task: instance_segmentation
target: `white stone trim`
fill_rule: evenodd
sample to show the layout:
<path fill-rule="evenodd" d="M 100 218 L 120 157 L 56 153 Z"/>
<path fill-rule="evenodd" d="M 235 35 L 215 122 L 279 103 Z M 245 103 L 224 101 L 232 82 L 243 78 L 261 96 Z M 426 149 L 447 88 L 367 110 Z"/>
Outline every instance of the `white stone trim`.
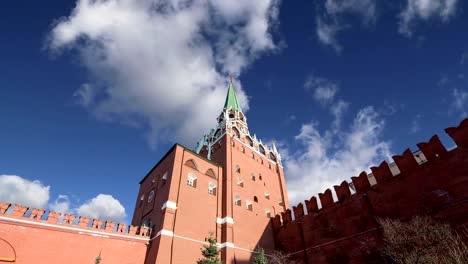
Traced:
<path fill-rule="evenodd" d="M 169 200 L 165 202 L 162 206 L 161 210 L 164 210 L 166 208 L 170 208 L 176 210 L 177 208 L 177 204 L 174 202 Z"/>
<path fill-rule="evenodd" d="M 83 229 L 75 227 L 66 226 L 62 224 L 54 224 L 39 222 L 13 218 L 8 217 L 0 216 L 0 220 L 1 220 L 26 224 L 36 225 L 45 227 L 49 227 L 73 231 L 77 231 L 79 235 L 89 235 L 93 236 L 106 238 L 117 237 L 147 241 L 150 239 L 148 238 L 141 237 L 130 235 L 124 235 L 116 233 L 104 232 L 92 230 Z"/>
<path fill-rule="evenodd" d="M 216 220 L 217 223 L 219 224 L 223 224 L 227 223 L 234 224 L 234 222 L 233 218 L 229 217 L 219 218 L 219 216 Z"/>
<path fill-rule="evenodd" d="M 231 248 L 236 248 L 234 244 L 230 242 L 225 242 L 223 243 L 217 243 L 217 247 L 220 248 L 228 247 Z"/>

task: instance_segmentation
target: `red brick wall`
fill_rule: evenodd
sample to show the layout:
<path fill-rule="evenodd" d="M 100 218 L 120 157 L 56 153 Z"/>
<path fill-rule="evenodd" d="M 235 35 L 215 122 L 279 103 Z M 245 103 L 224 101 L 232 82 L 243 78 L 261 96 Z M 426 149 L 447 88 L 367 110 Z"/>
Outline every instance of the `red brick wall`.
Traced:
<path fill-rule="evenodd" d="M 28 217 L 24 217 L 25 212 L 29 208 L 15 205 L 11 214 L 5 214 L 10 204 L 0 203 L 0 259 L 5 258 L 15 259 L 14 263 L 23 264 L 69 263 L 73 264 L 94 263 L 96 257 L 101 253 L 102 263 L 130 263 L 140 264 L 144 262 L 149 235 L 147 229 L 142 229 L 132 226 L 116 224 L 99 220 L 65 215 L 63 221 L 60 217 L 60 213 L 51 212 L 45 215 L 43 210 L 34 209 L 27 213 Z"/>
<path fill-rule="evenodd" d="M 330 189 L 319 195 L 322 206 L 319 210 L 314 196 L 306 204 L 308 214 L 303 216 L 301 203 L 294 208 L 295 221 L 290 210 L 282 214 L 283 225 L 278 214 L 272 221 L 275 232 L 275 241 L 277 249 L 293 254 L 293 257 L 306 263 L 363 263 L 368 258 L 372 258 L 371 253 L 381 243 L 379 226 L 376 218 L 408 219 L 416 215 L 429 215 L 436 219 L 450 223 L 456 229 L 464 229 L 468 223 L 468 119 L 465 119 L 458 127 L 445 129 L 456 143 L 458 147 L 448 152 L 435 135 L 429 142 L 417 144 L 428 161 L 418 165 L 409 149 L 400 156 L 394 156 L 393 158 L 401 173 L 395 176 L 392 175 L 386 162 L 371 168 L 377 184 L 371 186 L 365 172 L 351 179 L 356 189 L 356 194 L 350 194 L 347 182 L 334 187 L 339 201 L 333 201 Z"/>

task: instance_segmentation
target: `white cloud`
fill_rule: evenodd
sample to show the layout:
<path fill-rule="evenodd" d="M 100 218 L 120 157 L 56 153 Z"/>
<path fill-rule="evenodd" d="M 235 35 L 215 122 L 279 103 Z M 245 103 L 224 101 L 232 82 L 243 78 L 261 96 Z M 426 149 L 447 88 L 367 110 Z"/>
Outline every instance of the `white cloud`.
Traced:
<path fill-rule="evenodd" d="M 167 0 L 144 0 L 140 1 L 126 0 L 78 0 L 75 8 L 69 16 L 58 21 L 51 32 L 48 47 L 55 52 L 71 49 L 78 50 L 83 66 L 91 73 L 91 81 L 83 85 L 74 95 L 79 98 L 79 102 L 100 119 L 148 127 L 150 141 L 154 143 L 163 138 L 167 140 L 181 140 L 187 143 L 191 143 L 214 124 L 216 116 L 221 110 L 227 88 L 226 77 L 230 74 L 237 76 L 256 58 L 266 51 L 276 50 L 276 46 L 271 35 L 272 28 L 277 21 L 279 1 L 275 0 L 208 1 L 196 0 L 171 1 Z M 239 99 L 244 110 L 248 110 L 248 99 L 240 83 L 236 83 Z"/>
<path fill-rule="evenodd" d="M 453 110 L 459 114 L 462 118 L 464 118 L 468 116 L 468 92 L 460 89 L 453 89 L 452 94 L 452 106 Z"/>
<path fill-rule="evenodd" d="M 399 28 L 399 32 L 409 37 L 411 37 L 413 33 L 413 29 L 414 25 L 418 20 L 423 21 L 428 21 L 429 19 L 438 18 L 443 22 L 447 22 L 450 18 L 454 16 L 456 12 L 456 7 L 459 0 L 408 0 L 405 8 L 399 15 L 400 23 Z"/>
<path fill-rule="evenodd" d="M 318 77 L 311 74 L 306 80 L 304 84 L 305 90 L 313 90 L 314 99 L 323 104 L 326 104 L 332 102 L 338 90 L 338 85 L 337 83 L 324 78 Z"/>
<path fill-rule="evenodd" d="M 295 138 L 298 144 L 302 146 L 303 150 L 292 153 L 283 154 L 285 167 L 285 175 L 287 175 L 287 185 L 291 206 L 305 199 L 322 192 L 329 188 L 333 190 L 332 186 L 338 184 L 345 180 L 350 181 L 350 177 L 356 175 L 363 170 L 368 170 L 370 166 L 378 164 L 384 159 L 390 157 L 390 143 L 381 139 L 384 126 L 384 121 L 372 107 L 366 107 L 358 112 L 350 128 L 338 130 L 331 128 L 320 131 L 317 122 L 312 121 L 303 125 L 299 133 Z"/>
<path fill-rule="evenodd" d="M 49 199 L 49 194 L 50 186 L 45 186 L 39 180 L 31 181 L 15 175 L 0 175 L 0 201 L 12 203 L 38 208 L 42 208 L 46 207 Z"/>
<path fill-rule="evenodd" d="M 49 204 L 49 208 L 54 211 L 57 212 L 59 212 L 63 214 L 66 213 L 70 213 L 74 211 L 70 209 L 70 205 L 71 205 L 69 198 L 67 195 L 59 195 L 53 203 Z"/>
<path fill-rule="evenodd" d="M 351 15 L 357 17 L 361 20 L 363 25 L 367 26 L 375 23 L 377 16 L 377 9 L 376 0 L 326 0 L 323 5 L 323 7 L 318 9 L 316 13 L 317 18 L 316 21 L 316 32 L 318 39 L 322 44 L 330 46 L 338 53 L 342 52 L 342 47 L 337 38 L 339 32 L 350 28 L 350 25 L 344 22 L 344 17 Z"/>
<path fill-rule="evenodd" d="M 119 201 L 112 196 L 107 194 L 99 194 L 94 198 L 86 202 L 76 209 L 76 212 L 80 215 L 93 218 L 104 220 L 109 220 L 117 222 L 121 222 L 125 219 L 126 215 L 125 209 Z"/>
<path fill-rule="evenodd" d="M 410 131 L 412 133 L 416 133 L 420 131 L 421 130 L 421 126 L 420 123 L 422 115 L 421 114 L 417 114 L 415 118 L 413 120 L 411 124 Z"/>

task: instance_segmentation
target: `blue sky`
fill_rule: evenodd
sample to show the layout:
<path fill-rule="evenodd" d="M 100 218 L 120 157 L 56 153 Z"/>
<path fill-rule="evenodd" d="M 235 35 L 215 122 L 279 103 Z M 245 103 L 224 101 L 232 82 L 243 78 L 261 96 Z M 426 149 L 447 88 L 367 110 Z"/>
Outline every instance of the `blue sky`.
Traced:
<path fill-rule="evenodd" d="M 203 132 L 214 126 L 216 116 L 221 110 L 227 88 L 228 75 L 233 75 L 241 102 L 247 114 L 250 130 L 264 141 L 276 142 L 283 157 L 291 203 L 296 203 L 328 188 L 409 147 L 415 150 L 415 144 L 437 133 L 449 148 L 454 145 L 443 133 L 444 128 L 455 125 L 468 114 L 467 70 L 468 66 L 467 3 L 459 0 L 412 0 L 390 1 L 377 0 L 313 1 L 188 1 L 143 0 L 137 3 L 127 0 L 91 1 L 86 0 L 56 1 L 44 5 L 35 1 L 11 1 L 1 7 L 0 92 L 0 148 L 0 186 L 3 190 L 0 199 L 127 222 L 132 214 L 139 181 L 176 141 L 192 148 Z"/>

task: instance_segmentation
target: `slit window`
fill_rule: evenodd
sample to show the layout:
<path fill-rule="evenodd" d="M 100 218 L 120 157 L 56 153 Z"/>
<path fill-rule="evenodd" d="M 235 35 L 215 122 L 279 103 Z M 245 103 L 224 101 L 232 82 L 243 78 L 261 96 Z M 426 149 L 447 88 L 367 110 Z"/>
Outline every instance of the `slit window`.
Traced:
<path fill-rule="evenodd" d="M 254 196 L 254 202 L 258 203 L 258 197 L 256 196 Z"/>
<path fill-rule="evenodd" d="M 271 218 L 271 213 L 270 209 L 266 208 L 265 210 L 265 214 L 267 218 Z"/>
<path fill-rule="evenodd" d="M 253 205 L 251 201 L 250 200 L 246 200 L 246 206 L 247 210 L 252 211 L 253 211 Z"/>
<path fill-rule="evenodd" d="M 188 185 L 192 187 L 196 188 L 197 178 L 196 174 L 190 173 L 188 175 L 187 181 L 187 185 Z"/>
<path fill-rule="evenodd" d="M 169 173 L 165 172 L 162 177 L 162 185 L 165 185 L 167 181 L 168 174 Z"/>
<path fill-rule="evenodd" d="M 235 205 L 240 206 L 242 205 L 241 201 L 241 197 L 238 195 L 236 195 L 234 199 L 234 201 Z"/>
<path fill-rule="evenodd" d="M 270 198 L 270 193 L 266 191 L 264 193 L 265 198 L 269 200 Z"/>
<path fill-rule="evenodd" d="M 238 177 L 237 180 L 237 185 L 241 187 L 244 187 L 244 182 L 242 178 L 240 177 Z"/>
<path fill-rule="evenodd" d="M 240 173 L 241 171 L 241 169 L 239 165 L 236 165 L 236 173 Z"/>

